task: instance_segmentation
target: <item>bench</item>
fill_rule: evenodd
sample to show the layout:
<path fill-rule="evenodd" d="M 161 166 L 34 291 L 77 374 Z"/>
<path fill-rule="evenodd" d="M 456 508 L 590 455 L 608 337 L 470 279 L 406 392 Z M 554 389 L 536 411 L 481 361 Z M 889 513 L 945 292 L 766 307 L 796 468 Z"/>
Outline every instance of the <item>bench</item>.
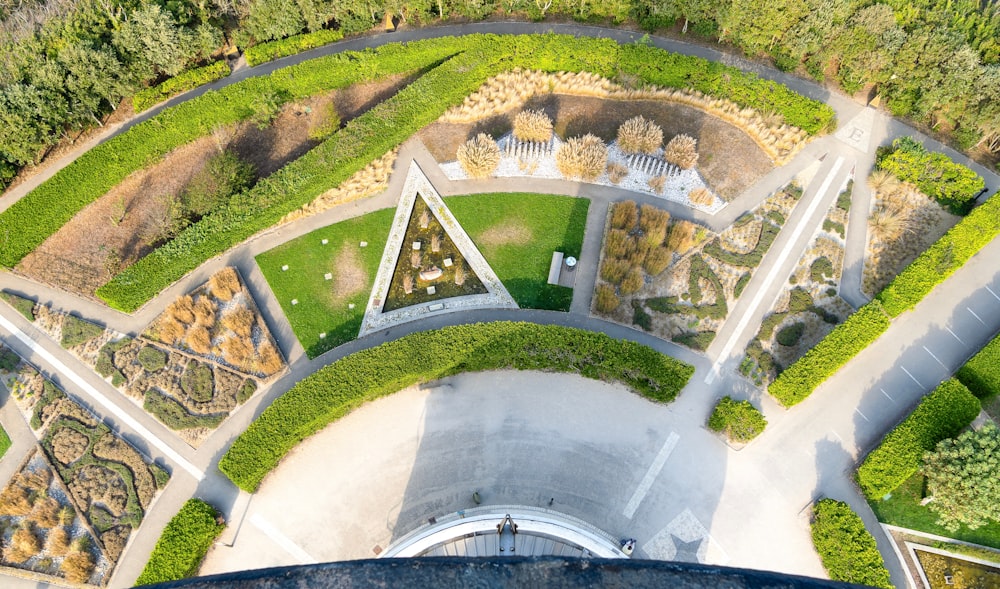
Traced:
<path fill-rule="evenodd" d="M 563 252 L 555 251 L 552 255 L 548 277 L 548 284 L 558 284 L 564 255 Z"/>

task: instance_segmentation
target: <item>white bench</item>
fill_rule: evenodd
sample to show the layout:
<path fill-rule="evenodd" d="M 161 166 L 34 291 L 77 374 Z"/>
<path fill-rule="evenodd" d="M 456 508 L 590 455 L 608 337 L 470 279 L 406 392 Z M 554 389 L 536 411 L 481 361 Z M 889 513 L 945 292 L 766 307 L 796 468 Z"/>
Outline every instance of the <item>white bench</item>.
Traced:
<path fill-rule="evenodd" d="M 564 255 L 563 252 L 555 251 L 552 255 L 548 277 L 548 284 L 558 284 Z"/>

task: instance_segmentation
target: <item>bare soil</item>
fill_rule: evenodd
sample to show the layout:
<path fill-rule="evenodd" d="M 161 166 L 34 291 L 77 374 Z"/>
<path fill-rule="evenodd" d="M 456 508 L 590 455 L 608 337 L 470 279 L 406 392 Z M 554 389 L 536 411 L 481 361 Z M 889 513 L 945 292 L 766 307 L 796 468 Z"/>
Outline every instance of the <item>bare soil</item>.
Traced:
<path fill-rule="evenodd" d="M 506 222 L 494 226 L 484 231 L 479 240 L 482 246 L 489 247 L 496 247 L 510 244 L 521 245 L 526 244 L 532 239 L 532 233 L 530 228 L 518 222 Z"/>
<path fill-rule="evenodd" d="M 22 261 L 15 269 L 29 277 L 92 298 L 96 289 L 124 268 L 151 252 L 162 239 L 162 231 L 170 200 L 181 193 L 193 177 L 220 148 L 227 148 L 255 166 L 259 177 L 266 177 L 316 146 L 318 142 L 310 137 L 311 131 L 327 120 L 333 108 L 343 124 L 394 94 L 413 78 L 399 75 L 387 79 L 316 96 L 286 105 L 270 127 L 259 129 L 250 121 L 234 125 L 175 149 L 157 164 L 133 173 L 103 196 L 84 209 Z M 121 205 L 125 210 L 124 218 L 116 225 L 111 218 L 118 218 Z"/>
<path fill-rule="evenodd" d="M 333 271 L 334 281 L 332 292 L 336 301 L 345 300 L 364 290 L 369 283 L 369 277 L 356 250 L 345 243 L 335 260 Z"/>
<path fill-rule="evenodd" d="M 665 142 L 681 132 L 697 139 L 700 156 L 698 169 L 710 187 L 726 200 L 736 197 L 773 168 L 771 160 L 746 133 L 734 126 L 695 108 L 669 102 L 652 100 L 625 101 L 590 97 L 549 94 L 532 98 L 525 104 L 524 109 L 542 109 L 553 119 L 556 133 L 565 138 L 591 133 L 607 141 L 615 140 L 620 123 L 634 116 L 641 115 L 654 121 L 663 128 Z M 519 109 L 470 124 L 434 123 L 421 130 L 418 135 L 438 162 L 455 161 L 458 146 L 482 131 L 498 137 L 511 130 L 514 117 Z"/>

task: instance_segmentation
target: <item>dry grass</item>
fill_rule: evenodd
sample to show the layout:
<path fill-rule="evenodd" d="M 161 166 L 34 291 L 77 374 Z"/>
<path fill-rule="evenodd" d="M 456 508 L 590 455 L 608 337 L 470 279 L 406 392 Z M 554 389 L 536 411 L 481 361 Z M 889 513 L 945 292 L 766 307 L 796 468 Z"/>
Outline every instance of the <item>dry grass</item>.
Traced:
<path fill-rule="evenodd" d="M 212 275 L 209 280 L 209 290 L 214 297 L 222 301 L 227 302 L 237 293 L 241 291 L 241 284 L 235 269 L 231 267 L 227 267 Z"/>
<path fill-rule="evenodd" d="M 688 195 L 689 200 L 694 204 L 699 205 L 708 206 L 712 205 L 714 201 L 714 197 L 710 191 L 703 187 L 698 187 L 690 191 Z"/>
<path fill-rule="evenodd" d="M 595 307 L 598 312 L 605 313 L 609 313 L 617 309 L 620 303 L 619 299 L 616 295 L 614 287 L 606 284 L 600 284 L 596 287 L 595 298 Z"/>
<path fill-rule="evenodd" d="M 46 543 L 46 550 L 49 555 L 56 557 L 64 556 L 68 552 L 70 545 L 70 537 L 65 528 L 60 526 L 52 530 L 49 534 Z"/>
<path fill-rule="evenodd" d="M 478 241 L 480 245 L 487 248 L 508 245 L 523 245 L 529 243 L 533 237 L 531 229 L 519 221 L 515 220 L 511 220 L 491 227 L 482 233 Z"/>
<path fill-rule="evenodd" d="M 666 146 L 664 153 L 664 159 L 670 163 L 675 165 L 682 169 L 689 169 L 694 167 L 697 163 L 698 159 L 698 155 L 696 147 L 696 140 L 691 136 L 684 134 L 680 134 L 673 137 Z"/>
<path fill-rule="evenodd" d="M 627 120 L 618 128 L 617 139 L 618 147 L 627 154 L 653 154 L 659 149 L 663 142 L 663 131 L 658 125 L 640 115 Z"/>
<path fill-rule="evenodd" d="M 188 330 L 184 340 L 188 347 L 197 354 L 206 355 L 211 352 L 211 339 L 209 331 L 204 325 L 195 325 Z"/>
<path fill-rule="evenodd" d="M 631 201 L 624 201 L 614 204 L 612 209 L 611 226 L 616 229 L 620 229 L 626 232 L 630 231 L 635 227 L 638 220 L 638 208 L 635 202 Z"/>
<path fill-rule="evenodd" d="M 875 170 L 870 175 L 868 179 L 868 184 L 871 190 L 875 193 L 876 197 L 883 194 L 893 192 L 900 187 L 900 182 L 894 175 L 887 171 L 883 170 Z"/>
<path fill-rule="evenodd" d="M 640 209 L 639 227 L 643 232 L 650 233 L 665 233 L 669 222 L 670 216 L 668 212 L 664 210 L 648 204 L 643 204 Z"/>
<path fill-rule="evenodd" d="M 32 511 L 30 519 L 43 528 L 52 528 L 58 525 L 60 522 L 59 516 L 60 506 L 59 502 L 49 496 L 37 499 Z"/>
<path fill-rule="evenodd" d="M 627 176 L 629 171 L 626 166 L 617 162 L 613 162 L 607 165 L 607 172 L 610 183 L 617 185 Z"/>
<path fill-rule="evenodd" d="M 229 337 L 222 340 L 219 345 L 219 349 L 223 357 L 231 364 L 245 370 L 251 369 L 251 362 L 253 358 L 253 349 L 251 344 L 246 338 L 236 337 Z"/>
<path fill-rule="evenodd" d="M 636 266 L 629 269 L 629 270 L 623 279 L 620 286 L 620 292 L 623 294 L 632 294 L 639 291 L 644 285 L 644 275 L 641 267 Z"/>
<path fill-rule="evenodd" d="M 365 289 L 368 283 L 368 274 L 363 265 L 356 248 L 346 242 L 341 248 L 333 264 L 332 273 L 334 277 L 334 299 L 343 300 L 353 296 Z"/>
<path fill-rule="evenodd" d="M 459 147 L 457 151 L 457 158 L 464 171 L 472 178 L 486 178 L 493 174 L 499 164 L 501 156 L 499 147 L 491 136 L 485 133 L 481 133 Z"/>
<path fill-rule="evenodd" d="M 67 580 L 76 583 L 84 583 L 88 580 L 92 573 L 94 568 L 94 560 L 89 550 L 77 550 L 74 546 L 74 550 L 62 561 L 61 569 Z"/>
<path fill-rule="evenodd" d="M 171 315 L 165 314 L 158 321 L 154 330 L 157 338 L 161 341 L 173 345 L 183 338 L 186 330 L 186 327 Z"/>
<path fill-rule="evenodd" d="M 656 176 L 648 178 L 647 183 L 648 187 L 654 192 L 658 194 L 662 193 L 665 187 L 666 181 L 667 180 L 665 176 Z"/>
<path fill-rule="evenodd" d="M 904 235 L 913 231 L 911 220 L 906 211 L 899 207 L 885 204 L 880 204 L 875 207 L 869 219 L 869 228 L 872 239 L 876 244 L 887 244 L 901 239 Z"/>
<path fill-rule="evenodd" d="M 216 322 L 217 304 L 210 297 L 202 295 L 197 300 L 194 305 L 195 324 L 211 328 Z"/>
<path fill-rule="evenodd" d="M 546 143 L 550 141 L 553 133 L 553 120 L 541 110 L 526 110 L 517 114 L 514 119 L 513 126 L 513 133 L 515 138 L 522 141 L 533 142 Z"/>
<path fill-rule="evenodd" d="M 556 154 L 556 163 L 559 170 L 566 178 L 588 181 L 596 180 L 605 169 L 607 162 L 607 147 L 601 139 L 591 134 L 587 134 L 582 137 L 571 138 L 561 146 Z"/>
<path fill-rule="evenodd" d="M 15 531 L 12 537 L 10 546 L 5 549 L 3 555 L 5 560 L 15 563 L 22 563 L 39 552 L 41 548 L 40 542 L 36 534 L 32 528 L 30 522 L 26 522 Z"/>
<path fill-rule="evenodd" d="M 287 223 L 328 210 L 336 206 L 365 198 L 380 193 L 388 187 L 388 181 L 399 149 L 389 152 L 368 164 L 365 168 L 357 172 L 337 187 L 326 192 L 301 208 L 288 214 L 280 220 L 279 224 Z"/>
<path fill-rule="evenodd" d="M 190 325 L 195 322 L 194 303 L 193 297 L 189 295 L 183 295 L 177 299 L 167 307 L 167 313 L 171 316 L 178 322 L 183 325 Z"/>
<path fill-rule="evenodd" d="M 254 313 L 245 307 L 237 307 L 223 315 L 221 321 L 222 325 L 231 330 L 241 337 L 250 337 L 255 320 Z"/>
<path fill-rule="evenodd" d="M 670 264 L 673 256 L 670 250 L 661 246 L 650 250 L 646 257 L 643 268 L 649 276 L 656 276 L 662 273 Z"/>
<path fill-rule="evenodd" d="M 608 231 L 605 240 L 605 250 L 606 254 L 617 258 L 622 258 L 627 256 L 631 249 L 635 248 L 627 232 L 620 229 L 612 229 Z"/>
<path fill-rule="evenodd" d="M 631 267 L 627 261 L 606 256 L 601 264 L 600 273 L 601 279 L 614 285 L 619 285 Z"/>
<path fill-rule="evenodd" d="M 255 368 L 257 372 L 267 375 L 273 374 L 280 370 L 283 365 L 283 361 L 280 355 L 273 345 L 268 341 L 264 341 L 258 347 L 257 352 L 258 356 Z"/>
<path fill-rule="evenodd" d="M 680 220 L 682 221 L 675 221 L 670 228 L 665 246 L 671 251 L 683 256 L 695 245 L 698 226 L 690 221 Z"/>

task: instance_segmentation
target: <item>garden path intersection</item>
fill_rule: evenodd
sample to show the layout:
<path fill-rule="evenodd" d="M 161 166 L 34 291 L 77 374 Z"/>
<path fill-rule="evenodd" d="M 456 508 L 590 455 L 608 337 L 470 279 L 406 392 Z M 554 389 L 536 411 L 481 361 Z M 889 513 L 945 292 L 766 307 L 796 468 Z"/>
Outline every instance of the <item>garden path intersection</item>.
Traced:
<path fill-rule="evenodd" d="M 418 139 L 404 143 L 385 193 L 266 231 L 197 269 L 130 316 L 8 273 L 0 277 L 3 286 L 134 336 L 173 300 L 228 264 L 238 268 L 289 364 L 289 372 L 236 411 L 196 452 L 5 304 L 0 306 L 0 337 L 8 345 L 81 400 L 144 453 L 169 467 L 175 476 L 151 508 L 117 568 L 111 587 L 130 587 L 169 518 L 194 494 L 226 511 L 233 531 L 209 555 L 203 573 L 366 557 L 429 519 L 470 507 L 473 489 L 489 504 L 541 506 L 581 519 L 611 534 L 637 538 L 637 557 L 678 559 L 823 576 L 823 570 L 811 546 L 805 508 L 820 495 L 847 501 L 874 531 L 877 521 L 849 478 L 854 464 L 890 427 L 1000 329 L 1000 241 L 992 242 L 800 405 L 786 411 L 734 372 L 740 356 L 849 173 L 866 178 L 877 146 L 905 134 L 922 137 L 911 128 L 813 84 L 702 48 L 654 38 L 655 46 L 725 61 L 786 84 L 798 92 L 830 103 L 844 122 L 835 134 L 816 139 L 790 163 L 773 171 L 713 216 L 614 188 L 552 180 L 448 180 Z M 373 333 L 310 360 L 303 352 L 253 257 L 316 228 L 396 205 L 411 161 L 419 165 L 440 195 L 517 191 L 582 196 L 591 201 L 570 313 L 510 309 L 441 314 Z M 567 375 L 504 372 L 462 375 L 404 391 L 361 408 L 294 450 L 249 502 L 216 468 L 221 454 L 266 406 L 304 377 L 343 356 L 415 332 L 454 324 L 511 319 L 579 327 L 643 343 L 695 366 L 695 376 L 671 405 L 655 405 L 616 386 Z M 674 218 L 695 220 L 713 229 L 722 229 L 820 158 L 820 168 L 705 355 L 589 315 L 605 219 L 611 202 L 627 199 L 663 206 Z M 415 37 L 474 32 L 532 32 L 543 30 L 635 40 L 632 33 L 583 27 L 500 23 L 436 29 L 345 42 L 238 73 L 209 87 L 216 87 L 323 54 Z M 738 452 L 702 427 L 717 398 L 726 394 L 761 404 L 770 424 L 762 436 Z M 866 301 L 860 290 L 869 190 L 861 180 L 855 183 L 841 293 L 854 306 Z M 0 468 L 5 484 L 9 468 L 32 447 L 32 435 L 7 397 L 0 418 L 15 443 Z M 897 586 L 904 586 L 903 574 L 882 534 L 875 534 Z M 1000 186 L 1000 176 L 970 164 L 986 181 L 990 195 Z M 963 157 L 923 137 L 927 146 L 968 164 Z M 4 577 L 5 587 L 36 587 L 37 583 Z M 170 103 L 203 93 L 199 89 Z"/>

